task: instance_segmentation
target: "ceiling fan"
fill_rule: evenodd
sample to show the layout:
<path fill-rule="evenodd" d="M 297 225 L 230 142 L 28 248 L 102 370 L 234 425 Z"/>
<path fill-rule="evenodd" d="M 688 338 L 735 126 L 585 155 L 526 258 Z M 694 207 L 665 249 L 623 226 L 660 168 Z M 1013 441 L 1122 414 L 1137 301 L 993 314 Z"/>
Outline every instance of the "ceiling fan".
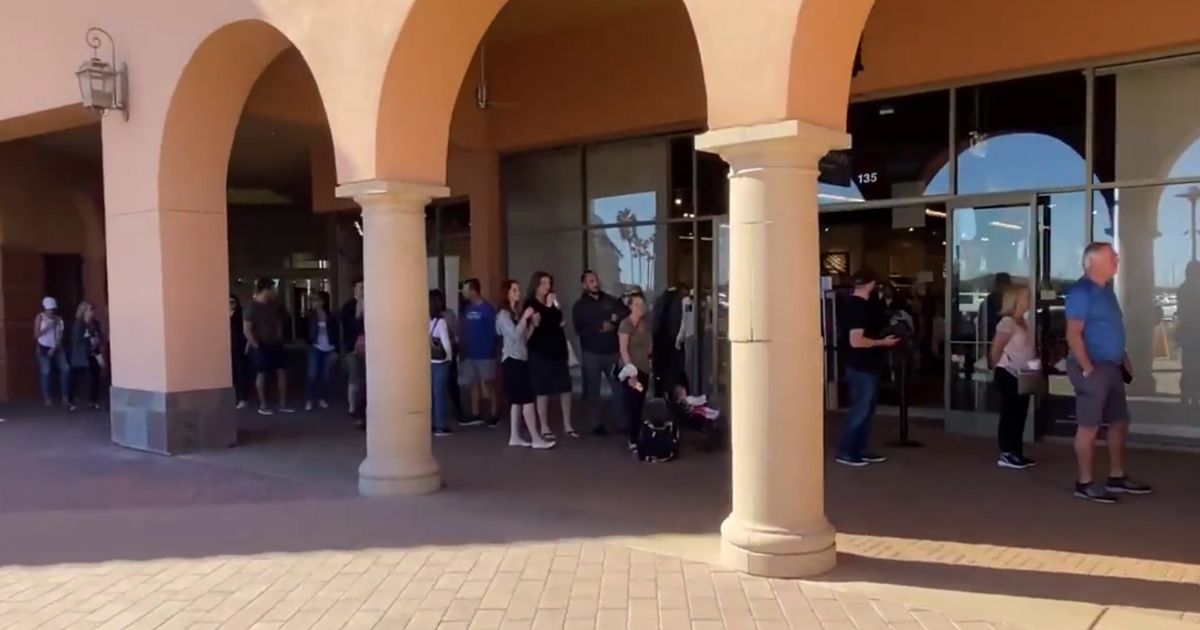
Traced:
<path fill-rule="evenodd" d="M 481 43 L 479 49 L 479 80 L 476 86 L 475 93 L 476 106 L 481 110 L 485 110 L 495 107 L 515 107 L 520 106 L 520 103 L 495 101 L 490 100 L 489 96 L 486 71 L 486 60 L 485 53 L 487 44 Z"/>

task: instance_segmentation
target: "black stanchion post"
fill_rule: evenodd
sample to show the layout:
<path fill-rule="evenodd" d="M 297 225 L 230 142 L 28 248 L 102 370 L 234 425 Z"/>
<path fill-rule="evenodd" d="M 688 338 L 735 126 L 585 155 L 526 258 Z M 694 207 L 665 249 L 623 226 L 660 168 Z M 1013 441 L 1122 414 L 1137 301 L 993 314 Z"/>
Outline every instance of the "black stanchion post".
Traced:
<path fill-rule="evenodd" d="M 907 374 L 908 368 L 907 339 L 896 346 L 895 354 L 898 359 L 899 368 L 897 377 L 899 398 L 899 435 L 898 440 L 891 442 L 889 446 L 913 448 L 918 448 L 924 445 L 909 438 L 909 410 Z"/>

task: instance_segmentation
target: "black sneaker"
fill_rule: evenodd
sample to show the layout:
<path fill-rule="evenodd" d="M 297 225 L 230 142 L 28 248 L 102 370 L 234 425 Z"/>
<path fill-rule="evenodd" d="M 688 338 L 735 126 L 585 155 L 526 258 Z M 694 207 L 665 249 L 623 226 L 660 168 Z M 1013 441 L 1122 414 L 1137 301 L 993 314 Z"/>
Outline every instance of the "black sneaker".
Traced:
<path fill-rule="evenodd" d="M 862 457 L 854 456 L 848 456 L 840 455 L 835 458 L 836 462 L 843 465 L 854 467 L 864 467 L 869 465 L 868 461 Z"/>
<path fill-rule="evenodd" d="M 887 461 L 887 457 L 876 453 L 867 452 L 867 453 L 862 454 L 861 459 L 867 462 L 872 464 L 883 463 Z"/>
<path fill-rule="evenodd" d="M 1107 491 L 1112 493 L 1138 495 L 1147 495 L 1153 492 L 1150 486 L 1134 481 L 1126 476 L 1121 477 L 1109 477 L 1105 484 Z"/>
<path fill-rule="evenodd" d="M 450 429 L 446 428 L 447 429 L 433 429 L 433 436 L 438 437 L 443 437 L 450 436 L 454 433 Z"/>
<path fill-rule="evenodd" d="M 484 424 L 484 420 L 478 416 L 473 416 L 467 420 L 461 421 L 458 424 L 461 426 L 467 427 L 472 426 L 478 426 Z"/>
<path fill-rule="evenodd" d="M 487 424 L 488 428 L 495 428 L 499 426 L 501 420 L 499 416 L 493 416 L 487 420 Z"/>
<path fill-rule="evenodd" d="M 1015 469 L 1024 469 L 1029 467 L 1024 458 L 1019 455 L 1008 453 L 1002 453 L 1000 457 L 997 461 L 997 465 L 1002 468 Z"/>
<path fill-rule="evenodd" d="M 1118 498 L 1104 488 L 1088 483 L 1087 484 L 1078 482 L 1075 484 L 1074 495 L 1078 498 L 1090 500 L 1094 502 L 1106 504 L 1112 504 L 1117 502 Z"/>
<path fill-rule="evenodd" d="M 1023 462 L 1026 467 L 1033 467 L 1037 466 L 1037 461 L 1031 458 L 1027 457 L 1023 455 L 1019 455 L 1020 460 Z"/>

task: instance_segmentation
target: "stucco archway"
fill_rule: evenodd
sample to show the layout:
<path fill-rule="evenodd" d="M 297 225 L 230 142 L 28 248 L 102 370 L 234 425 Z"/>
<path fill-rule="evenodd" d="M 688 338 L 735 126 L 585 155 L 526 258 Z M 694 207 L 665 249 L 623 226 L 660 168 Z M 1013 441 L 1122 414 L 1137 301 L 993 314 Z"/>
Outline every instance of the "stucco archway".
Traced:
<path fill-rule="evenodd" d="M 169 92 L 158 143 L 145 143 L 157 149 L 158 158 L 151 182 L 140 190 L 153 196 L 151 208 L 111 214 L 107 230 L 113 360 L 112 417 L 114 441 L 127 446 L 171 454 L 193 448 L 230 446 L 236 439 L 236 419 L 228 411 L 233 408 L 228 314 L 229 266 L 227 214 L 227 178 L 234 137 L 249 94 L 266 67 L 293 44 L 279 30 L 262 20 L 252 19 L 229 22 L 206 36 L 190 55 Z"/>

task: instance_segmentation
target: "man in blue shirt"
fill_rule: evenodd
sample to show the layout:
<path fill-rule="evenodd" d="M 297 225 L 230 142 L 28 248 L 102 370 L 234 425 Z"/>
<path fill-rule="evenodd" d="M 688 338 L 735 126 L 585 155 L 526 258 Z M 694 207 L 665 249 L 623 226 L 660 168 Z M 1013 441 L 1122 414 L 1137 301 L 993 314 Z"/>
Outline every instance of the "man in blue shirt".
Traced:
<path fill-rule="evenodd" d="M 486 399 L 491 408 L 487 418 L 488 425 L 495 426 L 498 422 L 497 412 L 493 386 L 497 351 L 496 320 L 496 309 L 482 298 L 480 280 L 472 278 L 462 282 L 461 291 L 465 301 L 460 313 L 459 341 L 461 357 L 459 361 L 459 384 L 469 388 L 472 417 L 461 423 L 466 426 L 481 424 L 485 421 L 481 411 L 481 399 Z"/>
<path fill-rule="evenodd" d="M 1131 380 L 1133 371 L 1125 347 L 1126 340 L 1122 312 L 1112 284 L 1118 269 L 1118 256 L 1110 243 L 1093 242 L 1085 248 L 1083 258 L 1085 275 L 1067 290 L 1066 296 L 1067 340 L 1070 350 L 1068 375 L 1076 391 L 1076 414 L 1077 430 L 1074 444 L 1078 465 L 1078 476 L 1074 491 L 1077 497 L 1103 503 L 1116 503 L 1115 494 L 1149 494 L 1152 488 L 1129 479 L 1125 470 L 1125 450 L 1130 418 L 1125 392 L 1125 384 Z M 1110 451 L 1110 473 L 1103 488 L 1094 486 L 1092 476 L 1094 443 L 1102 423 L 1108 425 L 1106 440 Z"/>

